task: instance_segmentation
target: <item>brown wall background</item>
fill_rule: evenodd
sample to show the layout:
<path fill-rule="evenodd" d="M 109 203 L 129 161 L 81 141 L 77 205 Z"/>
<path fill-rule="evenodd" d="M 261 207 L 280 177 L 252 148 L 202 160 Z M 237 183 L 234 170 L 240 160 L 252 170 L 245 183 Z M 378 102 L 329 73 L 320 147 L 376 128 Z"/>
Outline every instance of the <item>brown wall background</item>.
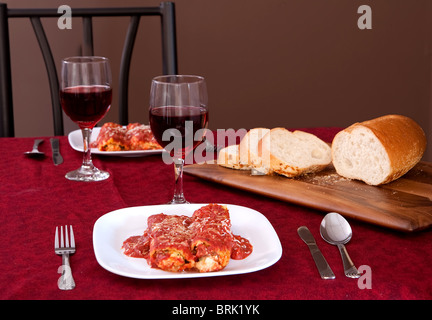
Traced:
<path fill-rule="evenodd" d="M 432 145 L 432 66 L 432 0 L 350 0 L 176 0 L 176 9 L 179 73 L 204 75 L 208 82 L 210 113 L 210 128 L 250 128 L 259 126 L 297 128 L 320 126 L 344 126 L 390 113 L 398 113 L 412 117 L 422 126 Z M 48 136 L 53 134 L 50 100 L 45 67 L 29 20 L 17 19 L 10 23 L 16 136 Z M 130 104 L 130 122 L 148 122 L 148 97 L 151 79 L 161 73 L 159 18 L 142 18 L 133 56 L 129 98 Z M 118 17 L 110 21 L 100 18 L 94 20 L 95 54 L 111 58 L 114 80 L 118 77 L 119 61 L 128 19 Z M 72 30 L 58 30 L 56 19 L 47 19 L 44 23 L 49 40 L 54 43 L 53 53 L 59 67 L 61 58 L 81 53 L 81 20 L 73 19 Z M 4 0 L 11 8 L 36 7 L 57 7 L 65 3 L 73 7 L 115 6 L 144 6 L 157 4 L 161 1 L 127 0 L 118 1 L 84 0 Z M 361 30 L 357 27 L 358 7 L 365 4 L 372 8 L 372 30 Z M 114 102 L 103 122 L 118 120 L 117 97 L 114 93 Z M 77 128 L 65 117 L 65 125 L 67 132 Z M 429 145 L 425 159 L 432 162 L 432 149 Z"/>

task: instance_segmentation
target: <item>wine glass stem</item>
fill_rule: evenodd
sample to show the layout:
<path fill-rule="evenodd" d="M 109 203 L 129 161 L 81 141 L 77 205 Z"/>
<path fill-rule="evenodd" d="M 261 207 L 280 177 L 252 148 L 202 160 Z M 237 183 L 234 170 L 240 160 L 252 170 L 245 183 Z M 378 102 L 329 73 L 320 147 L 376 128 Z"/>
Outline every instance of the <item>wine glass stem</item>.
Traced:
<path fill-rule="evenodd" d="M 186 201 L 184 197 L 183 190 L 183 173 L 184 159 L 180 158 L 174 158 L 174 164 L 175 180 L 175 184 L 173 202 L 176 203 L 185 203 Z"/>
<path fill-rule="evenodd" d="M 91 155 L 90 140 L 92 132 L 92 129 L 87 128 L 83 128 L 82 130 L 83 142 L 84 149 L 82 166 L 88 167 L 89 168 L 93 167 L 93 165 Z"/>

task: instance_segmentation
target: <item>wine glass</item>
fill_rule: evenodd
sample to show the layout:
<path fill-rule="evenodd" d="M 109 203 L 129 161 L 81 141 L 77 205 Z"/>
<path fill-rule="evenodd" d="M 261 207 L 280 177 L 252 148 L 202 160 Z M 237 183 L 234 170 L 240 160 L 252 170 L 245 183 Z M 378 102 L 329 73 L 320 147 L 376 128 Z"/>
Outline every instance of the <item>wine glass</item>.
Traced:
<path fill-rule="evenodd" d="M 186 158 L 203 140 L 208 123 L 207 91 L 205 79 L 201 76 L 185 75 L 168 75 L 156 77 L 152 80 L 150 96 L 149 120 L 152 132 L 158 142 L 170 155 L 174 163 L 175 181 L 174 195 L 169 204 L 187 203 L 183 193 L 183 168 Z"/>
<path fill-rule="evenodd" d="M 80 128 L 82 132 L 84 152 L 82 166 L 78 169 L 67 173 L 66 178 L 70 180 L 81 181 L 100 181 L 109 178 L 109 173 L 98 169 L 92 164 L 90 141 L 93 127 L 103 118 L 110 107 L 112 99 L 111 76 L 110 62 L 107 58 L 94 56 L 78 56 L 66 58 L 62 60 L 62 66 L 60 90 L 60 98 L 62 107 L 64 111 Z"/>

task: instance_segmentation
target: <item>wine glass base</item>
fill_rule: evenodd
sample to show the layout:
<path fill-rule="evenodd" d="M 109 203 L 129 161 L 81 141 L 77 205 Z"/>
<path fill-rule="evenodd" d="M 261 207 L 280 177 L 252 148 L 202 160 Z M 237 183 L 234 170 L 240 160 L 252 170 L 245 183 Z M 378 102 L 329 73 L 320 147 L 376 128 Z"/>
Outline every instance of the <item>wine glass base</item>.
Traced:
<path fill-rule="evenodd" d="M 65 176 L 67 179 L 75 181 L 100 181 L 108 179 L 111 176 L 108 172 L 100 170 L 96 168 L 86 168 L 82 167 L 78 169 L 67 173 Z"/>
<path fill-rule="evenodd" d="M 168 204 L 188 204 L 191 203 L 185 200 L 187 199 L 181 198 L 182 199 L 175 198 L 172 199 L 172 200 L 167 203 Z"/>

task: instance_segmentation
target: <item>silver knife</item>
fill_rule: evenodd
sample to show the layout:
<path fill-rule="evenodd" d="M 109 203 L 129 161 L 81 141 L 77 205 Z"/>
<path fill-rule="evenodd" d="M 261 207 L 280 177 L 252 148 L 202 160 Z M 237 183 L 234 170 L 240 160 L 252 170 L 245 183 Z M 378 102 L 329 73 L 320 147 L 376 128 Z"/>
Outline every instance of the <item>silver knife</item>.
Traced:
<path fill-rule="evenodd" d="M 335 279 L 335 276 L 333 272 L 324 257 L 319 249 L 313 236 L 307 227 L 301 225 L 297 231 L 300 237 L 308 246 L 319 272 L 322 279 Z"/>
<path fill-rule="evenodd" d="M 59 151 L 59 140 L 56 138 L 51 138 L 50 141 L 51 144 L 53 161 L 55 165 L 59 165 L 59 164 L 63 163 L 63 159 Z"/>

